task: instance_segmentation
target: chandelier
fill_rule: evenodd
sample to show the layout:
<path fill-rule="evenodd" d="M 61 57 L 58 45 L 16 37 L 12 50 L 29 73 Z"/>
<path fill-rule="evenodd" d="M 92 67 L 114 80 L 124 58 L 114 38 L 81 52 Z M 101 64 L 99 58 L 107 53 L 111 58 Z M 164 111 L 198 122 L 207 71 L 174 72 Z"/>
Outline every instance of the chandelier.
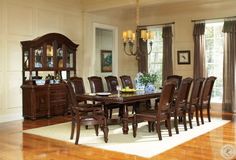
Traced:
<path fill-rule="evenodd" d="M 145 29 L 141 29 L 139 26 L 139 0 L 136 0 L 136 33 L 131 30 L 125 31 L 123 33 L 123 37 L 124 53 L 129 56 L 136 56 L 137 60 L 141 54 L 147 54 L 149 55 L 152 51 L 152 43 L 151 39 L 153 38 L 153 33 Z M 141 38 L 144 42 L 148 42 L 146 41 L 150 40 L 149 45 L 150 48 L 149 51 L 150 52 L 141 50 L 141 48 L 139 44 L 139 38 Z M 136 44 L 135 42 L 136 40 Z M 141 35 L 138 35 L 139 34 Z"/>

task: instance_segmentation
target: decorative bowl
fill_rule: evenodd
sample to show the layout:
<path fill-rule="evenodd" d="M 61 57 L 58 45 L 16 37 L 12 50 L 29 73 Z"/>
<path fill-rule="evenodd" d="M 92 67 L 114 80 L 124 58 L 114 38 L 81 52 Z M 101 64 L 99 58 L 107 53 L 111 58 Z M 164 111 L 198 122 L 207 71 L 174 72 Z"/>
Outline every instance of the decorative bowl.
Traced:
<path fill-rule="evenodd" d="M 36 85 L 45 85 L 45 80 L 40 79 L 36 79 L 35 81 Z"/>

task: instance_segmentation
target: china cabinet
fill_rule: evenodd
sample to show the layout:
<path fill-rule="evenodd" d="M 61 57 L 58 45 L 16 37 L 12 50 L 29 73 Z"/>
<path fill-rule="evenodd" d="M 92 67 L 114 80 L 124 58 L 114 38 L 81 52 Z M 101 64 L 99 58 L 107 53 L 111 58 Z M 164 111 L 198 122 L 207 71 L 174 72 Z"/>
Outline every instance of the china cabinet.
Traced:
<path fill-rule="evenodd" d="M 23 83 L 21 87 L 23 92 L 23 114 L 24 118 L 35 119 L 39 117 L 50 117 L 56 115 L 62 115 L 66 113 L 67 109 L 67 93 L 66 86 L 64 80 L 68 79 L 71 75 L 76 76 L 76 52 L 78 45 L 72 42 L 70 39 L 63 35 L 58 33 L 50 33 L 29 41 L 21 41 L 22 49 L 22 73 Z"/>

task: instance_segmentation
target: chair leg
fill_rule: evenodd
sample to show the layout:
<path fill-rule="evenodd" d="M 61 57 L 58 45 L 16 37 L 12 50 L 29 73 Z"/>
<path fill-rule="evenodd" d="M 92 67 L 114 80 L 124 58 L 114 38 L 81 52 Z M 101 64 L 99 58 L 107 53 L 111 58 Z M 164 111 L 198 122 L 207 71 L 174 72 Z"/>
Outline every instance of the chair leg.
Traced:
<path fill-rule="evenodd" d="M 174 124 L 176 132 L 176 134 L 179 134 L 178 123 L 178 118 L 175 114 L 174 119 Z"/>
<path fill-rule="evenodd" d="M 99 125 L 94 125 L 96 135 L 97 137 L 99 133 L 98 129 L 99 131 Z"/>
<path fill-rule="evenodd" d="M 187 124 L 186 117 L 186 113 L 183 113 L 183 118 L 184 128 L 186 132 L 187 130 Z"/>
<path fill-rule="evenodd" d="M 152 122 L 148 121 L 148 131 L 151 132 L 152 130 Z"/>
<path fill-rule="evenodd" d="M 168 128 L 168 124 L 166 123 L 168 123 L 166 119 L 165 122 L 165 127 Z"/>
<path fill-rule="evenodd" d="M 197 126 L 199 126 L 200 125 L 199 120 L 199 111 L 198 106 L 195 106 L 195 110 L 196 116 Z"/>
<path fill-rule="evenodd" d="M 203 113 L 203 109 L 201 105 L 200 110 L 201 123 L 204 124 Z"/>
<path fill-rule="evenodd" d="M 108 109 L 106 105 L 104 105 L 104 114 L 107 119 L 108 117 Z"/>
<path fill-rule="evenodd" d="M 183 122 L 182 117 L 179 117 L 179 123 L 182 123 Z"/>
<path fill-rule="evenodd" d="M 119 117 L 122 118 L 123 116 L 123 108 L 121 107 L 119 107 Z"/>
<path fill-rule="evenodd" d="M 171 128 L 170 117 L 167 119 L 167 127 L 169 135 L 170 136 L 172 136 Z"/>
<path fill-rule="evenodd" d="M 153 123 L 151 124 L 152 128 L 151 127 L 153 133 L 155 129 L 155 122 L 151 122 Z"/>
<path fill-rule="evenodd" d="M 109 117 L 111 120 L 112 114 L 112 109 L 110 109 L 110 113 Z"/>
<path fill-rule="evenodd" d="M 188 113 L 189 124 L 191 129 L 193 128 L 192 125 L 192 114 L 190 110 Z"/>
<path fill-rule="evenodd" d="M 81 122 L 77 121 L 77 128 L 76 137 L 75 144 L 77 145 L 79 141 L 80 133 L 80 123 Z"/>
<path fill-rule="evenodd" d="M 208 121 L 211 122 L 210 111 L 210 106 L 208 106 L 207 109 Z"/>
<path fill-rule="evenodd" d="M 160 125 L 160 121 L 158 120 L 156 124 L 156 131 L 158 135 L 160 141 L 161 140 L 162 140 L 161 132 Z"/>
<path fill-rule="evenodd" d="M 134 115 L 132 124 L 133 132 L 133 137 L 135 138 L 136 137 L 137 127 L 138 123 L 137 125 L 137 119 L 136 115 Z"/>
<path fill-rule="evenodd" d="M 74 136 L 75 124 L 75 120 L 72 119 L 71 132 L 70 140 L 71 138 L 72 140 Z"/>

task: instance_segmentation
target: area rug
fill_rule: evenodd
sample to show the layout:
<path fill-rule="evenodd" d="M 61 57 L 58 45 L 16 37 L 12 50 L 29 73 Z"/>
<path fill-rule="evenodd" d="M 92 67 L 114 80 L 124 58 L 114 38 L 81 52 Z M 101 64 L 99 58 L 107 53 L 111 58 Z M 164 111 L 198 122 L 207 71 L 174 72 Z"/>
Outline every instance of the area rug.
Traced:
<path fill-rule="evenodd" d="M 167 130 L 164 126 L 162 129 L 162 136 L 163 140 L 160 142 L 156 133 L 157 132 L 148 132 L 148 128 L 146 122 L 139 123 L 137 132 L 137 136 L 135 139 L 132 134 L 132 127 L 133 126 L 129 125 L 129 134 L 126 135 L 122 134 L 122 126 L 118 125 L 109 125 L 109 139 L 107 144 L 103 140 L 103 133 L 101 130 L 98 137 L 95 135 L 95 131 L 91 126 L 87 130 L 82 125 L 81 129 L 81 133 L 79 143 L 80 144 L 108 150 L 120 152 L 139 156 L 147 158 L 154 156 L 183 143 L 201 135 L 204 134 L 229 122 L 229 121 L 218 119 L 212 119 L 212 122 L 208 122 L 206 119 L 204 125 L 197 126 L 195 121 L 193 124 L 193 129 L 189 129 L 185 132 L 183 125 L 179 125 L 180 134 L 176 134 L 174 128 L 172 128 L 172 137 L 169 137 Z M 50 138 L 69 142 L 74 143 L 74 140 L 69 140 L 70 136 L 71 122 L 59 124 L 43 127 L 33 129 L 25 130 L 24 133 L 28 133 Z"/>

